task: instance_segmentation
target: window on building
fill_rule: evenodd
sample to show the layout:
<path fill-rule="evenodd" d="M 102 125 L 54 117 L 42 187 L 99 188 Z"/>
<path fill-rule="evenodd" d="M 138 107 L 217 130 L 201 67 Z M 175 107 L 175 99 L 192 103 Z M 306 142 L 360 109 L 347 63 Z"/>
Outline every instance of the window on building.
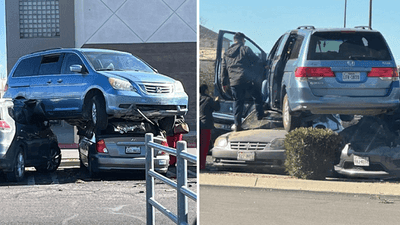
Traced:
<path fill-rule="evenodd" d="M 20 38 L 39 38 L 60 37 L 60 19 L 59 0 L 19 0 L 19 11 Z"/>

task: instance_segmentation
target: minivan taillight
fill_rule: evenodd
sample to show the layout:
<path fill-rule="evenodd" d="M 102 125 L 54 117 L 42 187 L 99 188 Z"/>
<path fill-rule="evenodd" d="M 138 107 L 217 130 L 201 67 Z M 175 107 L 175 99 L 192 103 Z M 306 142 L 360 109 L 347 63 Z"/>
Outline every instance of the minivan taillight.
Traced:
<path fill-rule="evenodd" d="M 99 140 L 96 144 L 96 151 L 99 153 L 108 153 L 108 151 L 105 144 L 104 140 Z"/>
<path fill-rule="evenodd" d="M 306 77 L 335 77 L 335 75 L 331 69 L 330 67 L 298 67 L 295 72 L 295 77 L 305 78 Z"/>
<path fill-rule="evenodd" d="M 8 84 L 6 84 L 4 90 L 5 93 L 8 89 Z"/>
<path fill-rule="evenodd" d="M 382 68 L 372 68 L 370 72 L 368 73 L 368 77 L 398 77 L 397 70 L 396 68 L 388 67 L 384 67 Z"/>
<path fill-rule="evenodd" d="M 11 129 L 10 125 L 5 121 L 4 120 L 0 120 L 0 130 L 7 130 Z"/>

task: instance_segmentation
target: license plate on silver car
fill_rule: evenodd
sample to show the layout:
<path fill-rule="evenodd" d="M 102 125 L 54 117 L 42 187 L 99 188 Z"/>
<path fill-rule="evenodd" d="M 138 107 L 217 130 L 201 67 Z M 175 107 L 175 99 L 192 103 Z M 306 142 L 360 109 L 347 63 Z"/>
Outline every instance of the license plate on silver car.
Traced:
<path fill-rule="evenodd" d="M 255 161 L 255 152 L 239 151 L 237 154 L 237 160 L 250 161 Z"/>
<path fill-rule="evenodd" d="M 126 154 L 140 154 L 141 152 L 141 150 L 139 146 L 129 146 L 128 148 L 127 146 L 125 150 Z"/>
<path fill-rule="evenodd" d="M 355 166 L 368 166 L 370 165 L 369 161 L 369 157 L 363 157 L 354 155 L 353 160 Z"/>
<path fill-rule="evenodd" d="M 356 81 L 360 81 L 360 72 L 343 72 L 342 76 L 342 80 L 345 81 L 350 81 L 354 82 Z"/>

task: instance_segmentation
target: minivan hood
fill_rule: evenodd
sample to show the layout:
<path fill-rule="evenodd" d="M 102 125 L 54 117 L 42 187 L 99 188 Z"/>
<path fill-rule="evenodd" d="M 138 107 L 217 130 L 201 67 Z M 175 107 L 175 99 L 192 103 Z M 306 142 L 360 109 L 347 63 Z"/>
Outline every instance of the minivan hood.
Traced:
<path fill-rule="evenodd" d="M 135 71 L 98 71 L 98 73 L 102 74 L 102 75 L 110 77 L 111 76 L 116 76 L 121 77 L 127 79 L 132 82 L 160 82 L 173 83 L 176 81 L 175 80 L 165 75 L 155 73 L 137 72 Z"/>

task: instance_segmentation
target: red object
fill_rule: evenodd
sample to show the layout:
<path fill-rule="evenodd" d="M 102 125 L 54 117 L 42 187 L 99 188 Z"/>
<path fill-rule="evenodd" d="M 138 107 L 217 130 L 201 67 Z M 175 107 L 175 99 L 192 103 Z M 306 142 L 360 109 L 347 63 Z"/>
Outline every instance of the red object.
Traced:
<path fill-rule="evenodd" d="M 295 72 L 295 77 L 336 77 L 330 67 L 298 67 Z"/>
<path fill-rule="evenodd" d="M 397 70 L 398 69 L 389 67 L 390 68 L 372 68 L 370 72 L 368 73 L 368 77 L 398 77 L 397 72 Z"/>
<path fill-rule="evenodd" d="M 172 136 L 167 136 L 167 139 L 168 147 L 175 148 L 175 150 L 177 146 L 177 142 L 182 140 L 182 134 L 175 134 Z M 169 155 L 170 160 L 169 163 L 169 164 L 173 166 L 174 165 L 176 164 L 176 160 L 177 161 L 175 156 L 171 155 Z"/>
<path fill-rule="evenodd" d="M 201 129 L 200 138 L 200 169 L 205 169 L 206 167 L 206 159 L 209 149 L 210 142 L 211 138 L 211 129 Z"/>
<path fill-rule="evenodd" d="M 96 148 L 97 152 L 101 153 L 105 153 L 104 149 L 106 149 L 106 146 L 104 140 L 99 140 L 96 144 Z"/>
<path fill-rule="evenodd" d="M 6 123 L 6 121 L 0 120 L 0 130 L 7 130 L 11 128 L 9 124 Z"/>

